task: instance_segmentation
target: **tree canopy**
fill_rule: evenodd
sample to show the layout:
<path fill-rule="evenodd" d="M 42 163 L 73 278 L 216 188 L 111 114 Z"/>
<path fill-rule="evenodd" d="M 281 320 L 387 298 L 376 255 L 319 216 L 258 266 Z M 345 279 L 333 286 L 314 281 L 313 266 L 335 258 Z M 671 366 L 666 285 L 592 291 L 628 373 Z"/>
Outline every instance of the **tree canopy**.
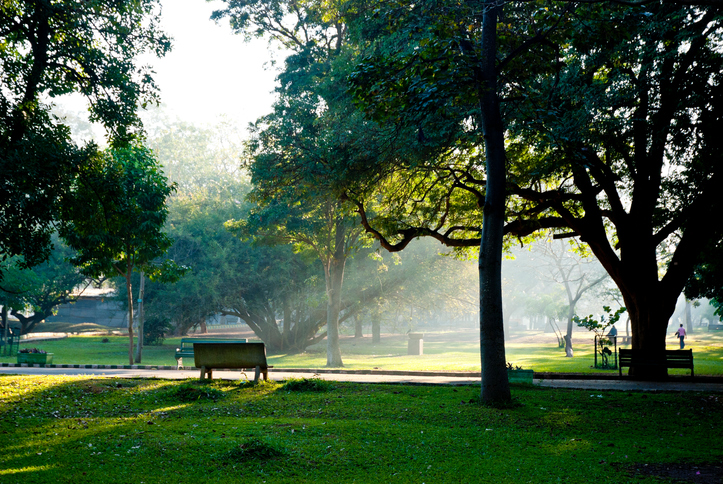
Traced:
<path fill-rule="evenodd" d="M 721 228 L 710 224 L 722 204 L 714 189 L 718 185 L 720 149 L 713 136 L 721 130 L 721 11 L 715 7 L 652 3 L 634 6 L 540 2 L 509 2 L 495 9 L 475 2 L 453 5 L 431 2 L 381 4 L 373 26 L 383 36 L 368 41 L 368 53 L 351 78 L 355 95 L 370 114 L 390 122 L 424 124 L 447 119 L 478 137 L 470 146 L 482 148 L 480 133 L 484 135 L 486 170 L 479 161 L 463 164 L 463 151 L 440 139 L 435 146 L 436 156 L 421 159 L 431 181 L 408 196 L 442 208 L 423 224 L 416 223 L 418 212 L 395 213 L 406 228 L 380 232 L 393 247 L 432 230 L 449 244 L 476 244 L 472 229 L 480 224 L 447 224 L 465 197 L 487 207 L 492 186 L 505 189 L 505 209 L 503 233 L 520 237 L 551 228 L 558 237 L 573 236 L 587 244 L 621 290 L 632 320 L 633 347 L 659 353 L 665 346 L 665 329 L 676 299 L 706 248 L 721 241 Z M 494 148 L 502 151 L 507 180 L 492 181 L 490 141 L 495 140 L 484 129 L 485 119 L 494 121 L 507 137 Z M 420 166 L 400 160 L 393 162 L 401 177 Z M 485 21 L 489 20 L 493 36 L 485 38 Z M 484 99 L 492 91 L 498 99 Z M 457 144 L 464 136 L 451 137 Z M 495 66 L 484 66 L 492 58 Z"/>
<path fill-rule="evenodd" d="M 136 114 L 138 107 L 158 100 L 158 93 L 149 68 L 138 64 L 137 55 L 148 52 L 162 57 L 170 48 L 170 41 L 158 28 L 159 5 L 157 0 L 94 0 L 79 2 L 73 0 L 45 1 L 11 0 L 0 4 L 0 153 L 0 256 L 22 255 L 24 264 L 31 267 L 49 257 L 53 223 L 59 216 L 59 205 L 63 194 L 67 193 L 77 172 L 95 154 L 96 146 L 77 147 L 71 140 L 68 127 L 50 113 L 51 98 L 77 92 L 89 100 L 91 119 L 104 125 L 112 142 L 118 145 L 126 143 L 140 132 L 140 122 Z"/>

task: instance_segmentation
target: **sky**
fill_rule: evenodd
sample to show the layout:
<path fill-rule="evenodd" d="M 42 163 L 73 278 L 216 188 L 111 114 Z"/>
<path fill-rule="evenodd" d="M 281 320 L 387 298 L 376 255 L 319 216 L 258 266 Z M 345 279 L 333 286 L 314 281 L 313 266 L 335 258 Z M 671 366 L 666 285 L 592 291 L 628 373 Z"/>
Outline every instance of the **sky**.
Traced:
<path fill-rule="evenodd" d="M 182 120 L 199 124 L 212 124 L 223 114 L 241 122 L 244 126 L 270 111 L 273 98 L 275 71 L 264 67 L 272 58 L 272 53 L 281 60 L 280 53 L 269 46 L 266 40 L 260 39 L 246 44 L 241 36 L 233 33 L 228 25 L 218 25 L 209 19 L 213 10 L 222 7 L 222 1 L 207 2 L 203 0 L 162 0 L 162 25 L 165 32 L 174 38 L 172 51 L 163 58 L 155 60 L 156 80 L 161 90 L 162 103 L 166 111 L 175 115 Z"/>
<path fill-rule="evenodd" d="M 280 63 L 283 59 L 283 52 L 271 46 L 263 38 L 246 43 L 240 35 L 235 35 L 227 24 L 219 25 L 209 19 L 212 12 L 224 5 L 221 1 L 189 0 L 162 0 L 162 27 L 165 33 L 173 38 L 173 47 L 171 52 L 161 59 L 149 55 L 139 59 L 139 63 L 151 65 L 156 72 L 154 78 L 160 89 L 162 108 L 168 117 L 199 125 L 214 125 L 223 115 L 243 128 L 271 110 L 276 70 L 269 64 L 273 57 Z M 81 113 L 86 111 L 85 100 L 80 95 L 54 100 L 65 111 Z"/>

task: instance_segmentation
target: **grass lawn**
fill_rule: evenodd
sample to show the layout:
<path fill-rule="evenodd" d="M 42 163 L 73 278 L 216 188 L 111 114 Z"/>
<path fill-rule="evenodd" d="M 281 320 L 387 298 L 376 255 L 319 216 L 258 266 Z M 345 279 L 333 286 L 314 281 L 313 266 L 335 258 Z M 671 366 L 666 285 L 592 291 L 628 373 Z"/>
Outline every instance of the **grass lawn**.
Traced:
<path fill-rule="evenodd" d="M 684 477 L 692 482 L 720 482 L 723 453 L 719 439 L 723 432 L 723 395 L 707 393 L 650 393 L 548 389 L 525 386 L 512 386 L 517 406 L 505 409 L 486 408 L 477 403 L 478 387 L 375 385 L 298 380 L 285 383 L 246 384 L 218 381 L 206 384 L 190 381 L 103 379 L 84 377 L 42 377 L 0 376 L 0 484 L 94 483 L 285 483 L 355 482 L 394 483 L 466 483 L 470 482 L 535 483 L 561 482 L 576 483 L 664 482 L 659 477 Z"/>
<path fill-rule="evenodd" d="M 476 330 L 425 333 L 423 356 L 407 356 L 407 335 L 383 335 L 381 344 L 372 344 L 370 337 L 358 339 L 345 335 L 341 340 L 343 362 L 348 369 L 369 369 L 435 371 L 480 371 L 479 336 Z M 592 340 L 589 333 L 574 332 L 575 358 L 566 358 L 552 335 L 539 332 L 515 332 L 506 344 L 507 360 L 518 366 L 540 372 L 547 371 L 556 372 L 613 373 L 618 370 L 597 370 L 593 368 Z M 54 364 L 100 364 L 117 365 L 128 364 L 128 340 L 126 336 L 87 336 L 80 335 L 61 340 L 21 343 L 27 347 L 38 347 L 54 354 Z M 696 375 L 723 375 L 723 333 L 700 331 L 695 333 L 687 340 L 686 348 L 693 348 Z M 269 363 L 279 368 L 320 368 L 326 366 L 326 340 L 299 355 L 269 355 Z M 180 345 L 180 338 L 167 338 L 163 346 L 145 346 L 142 364 L 155 365 L 175 365 L 175 348 Z M 255 338 L 253 333 L 214 335 L 218 336 Z M 667 348 L 677 349 L 678 340 L 669 335 Z M 670 370 L 670 374 L 689 374 L 689 370 Z M 0 362 L 15 362 L 15 357 L 0 357 Z"/>

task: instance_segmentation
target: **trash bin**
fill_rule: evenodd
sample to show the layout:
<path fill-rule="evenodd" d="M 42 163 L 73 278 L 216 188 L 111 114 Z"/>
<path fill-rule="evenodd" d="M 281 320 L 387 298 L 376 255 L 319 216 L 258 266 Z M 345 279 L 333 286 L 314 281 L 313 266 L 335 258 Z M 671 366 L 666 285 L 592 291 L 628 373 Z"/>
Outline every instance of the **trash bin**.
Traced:
<path fill-rule="evenodd" d="M 409 333 L 408 350 L 408 355 L 423 355 L 423 333 Z"/>

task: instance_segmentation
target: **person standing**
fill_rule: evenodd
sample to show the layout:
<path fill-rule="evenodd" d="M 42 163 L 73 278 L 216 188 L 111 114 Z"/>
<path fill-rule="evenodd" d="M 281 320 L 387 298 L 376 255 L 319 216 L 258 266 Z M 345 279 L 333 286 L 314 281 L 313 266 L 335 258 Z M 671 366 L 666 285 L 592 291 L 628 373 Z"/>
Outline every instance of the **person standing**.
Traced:
<path fill-rule="evenodd" d="M 684 344 L 684 339 L 686 335 L 686 332 L 683 326 L 683 324 L 680 324 L 680 326 L 676 332 L 676 336 L 679 338 L 680 342 L 680 349 L 684 349 L 685 343 Z"/>

